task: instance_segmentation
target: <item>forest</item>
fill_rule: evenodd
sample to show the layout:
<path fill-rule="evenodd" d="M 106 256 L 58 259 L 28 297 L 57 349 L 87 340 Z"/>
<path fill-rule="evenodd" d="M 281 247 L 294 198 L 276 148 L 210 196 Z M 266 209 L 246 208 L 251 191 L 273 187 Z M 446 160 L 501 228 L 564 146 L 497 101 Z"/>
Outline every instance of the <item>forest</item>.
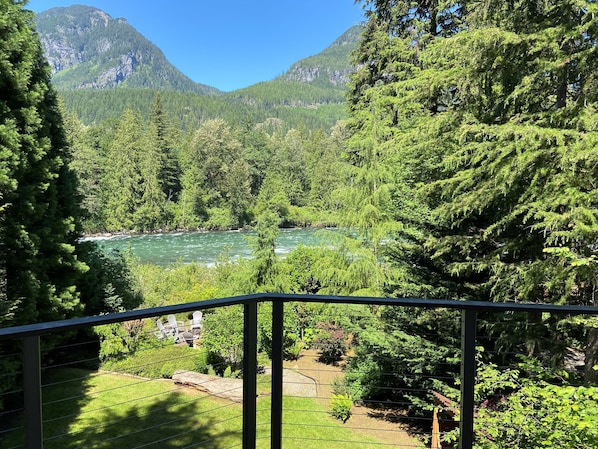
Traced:
<path fill-rule="evenodd" d="M 84 230 L 89 233 L 108 232 L 154 232 L 159 230 L 236 229 L 255 224 L 257 217 L 265 210 L 275 210 L 282 226 L 328 225 L 340 203 L 342 179 L 342 154 L 345 130 L 340 122 L 330 132 L 304 127 L 287 129 L 281 119 L 271 118 L 259 123 L 249 121 L 230 124 L 222 118 L 206 119 L 195 129 L 184 131 L 162 106 L 162 96 L 157 93 L 148 117 L 132 109 L 126 109 L 121 116 L 98 126 L 85 126 L 72 114 L 66 113 L 65 127 L 72 154 L 71 167 L 79 179 L 79 193 L 88 214 L 83 221 Z"/>
<path fill-rule="evenodd" d="M 406 297 L 597 306 L 598 168 L 598 3 L 578 0 L 442 1 L 360 0 L 366 16 L 347 97 L 347 118 L 326 129 L 285 125 L 280 118 L 235 120 L 213 117 L 187 128 L 165 111 L 162 94 L 153 94 L 151 112 L 127 108 L 116 117 L 91 125 L 82 123 L 52 89 L 29 14 L 11 0 L 0 0 L 4 14 L 0 15 L 0 80 L 3 86 L 0 101 L 0 201 L 1 254 L 0 326 L 5 326 L 262 291 L 320 294 Z M 510 327 L 492 316 L 483 317 L 478 363 L 477 418 L 476 448 L 596 447 L 598 440 L 598 336 L 598 318 L 546 315 L 513 316 Z M 311 343 L 333 359 L 349 351 L 348 334 L 352 337 L 351 355 L 340 390 L 352 401 L 382 399 L 399 404 L 414 418 L 430 411 L 422 393 L 432 389 L 456 400 L 459 372 L 459 327 L 452 310 L 365 308 L 345 314 L 297 304 L 284 317 L 289 358 Z M 106 255 L 91 243 L 78 240 L 83 233 L 235 228 L 254 227 L 253 258 L 245 261 L 224 260 L 212 269 L 193 264 L 162 268 L 140 265 L 118 254 Z M 274 239 L 280 226 L 315 226 L 327 224 L 347 230 L 334 248 L 300 248 L 283 259 L 274 256 Z M 239 316 L 234 309 L 215 312 L 206 322 L 206 345 L 212 353 L 226 359 L 235 330 L 221 327 Z M 571 347 L 584 357 L 584 369 L 567 371 L 564 358 Z M 99 332 L 104 343 L 111 334 L 128 340 L 125 328 L 114 326 Z M 268 328 L 260 329 L 261 344 L 267 353 Z M 381 373 L 419 373 L 415 376 L 381 377 Z M 101 358 L 120 349 L 102 345 Z M 228 374 L 237 368 L 239 360 L 229 358 Z"/>

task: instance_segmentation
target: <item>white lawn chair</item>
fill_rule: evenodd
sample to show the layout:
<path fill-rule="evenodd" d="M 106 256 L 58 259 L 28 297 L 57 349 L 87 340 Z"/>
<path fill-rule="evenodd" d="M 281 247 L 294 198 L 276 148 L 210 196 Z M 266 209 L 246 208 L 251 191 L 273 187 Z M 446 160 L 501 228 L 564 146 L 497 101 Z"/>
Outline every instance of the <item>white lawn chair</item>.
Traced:
<path fill-rule="evenodd" d="M 179 339 L 179 334 L 185 332 L 185 330 L 184 323 L 181 321 L 177 321 L 175 316 L 173 314 L 169 314 L 167 318 L 170 329 L 172 329 L 173 334 L 172 334 L 176 341 L 177 340 Z"/>
<path fill-rule="evenodd" d="M 174 332 L 170 327 L 166 328 L 162 321 L 159 318 L 156 322 L 158 329 L 159 330 L 154 332 L 155 336 L 160 340 L 162 340 L 166 338 L 173 338 L 174 336 Z"/>
<path fill-rule="evenodd" d="M 200 311 L 194 311 L 192 320 L 190 321 L 189 330 L 195 335 L 199 334 L 203 326 L 202 320 L 203 318 L 203 313 Z"/>

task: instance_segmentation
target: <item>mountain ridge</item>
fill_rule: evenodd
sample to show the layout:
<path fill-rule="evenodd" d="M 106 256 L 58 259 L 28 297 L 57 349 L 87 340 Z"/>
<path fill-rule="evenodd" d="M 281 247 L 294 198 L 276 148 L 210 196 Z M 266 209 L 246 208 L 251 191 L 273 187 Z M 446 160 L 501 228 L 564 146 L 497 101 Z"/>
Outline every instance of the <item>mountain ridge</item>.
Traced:
<path fill-rule="evenodd" d="M 328 84 L 333 87 L 345 87 L 349 80 L 349 76 L 353 69 L 350 63 L 350 56 L 358 40 L 361 30 L 361 26 L 357 25 L 348 29 L 331 44 L 319 53 L 300 60 L 292 65 L 280 78 L 290 80 L 305 82 L 317 85 L 324 85 Z"/>
<path fill-rule="evenodd" d="M 60 90 L 71 89 L 100 89 L 118 87 L 163 89 L 204 94 L 223 94 L 217 88 L 193 81 L 168 61 L 161 49 L 148 40 L 123 18 L 113 18 L 107 13 L 97 7 L 84 5 L 73 5 L 66 7 L 55 7 L 37 14 L 35 18 L 37 29 L 47 59 L 52 69 L 54 85 Z M 351 69 L 349 56 L 358 39 L 360 26 L 352 26 L 320 53 L 299 60 L 281 75 L 269 81 L 264 81 L 257 84 L 283 80 L 312 84 L 323 88 L 342 89 L 346 86 Z"/>
<path fill-rule="evenodd" d="M 97 7 L 82 5 L 74 5 L 67 7 L 55 7 L 35 15 L 36 27 L 47 59 L 52 69 L 54 85 L 59 89 L 102 89 L 116 87 L 149 88 L 206 94 L 217 94 L 222 93 L 214 87 L 194 82 L 170 63 L 160 49 L 141 34 L 123 18 L 114 18 Z"/>
<path fill-rule="evenodd" d="M 186 129 L 205 119 L 219 117 L 234 121 L 254 120 L 259 122 L 273 119 L 287 122 L 285 126 L 297 126 L 301 123 L 320 128 L 327 128 L 345 116 L 346 83 L 351 72 L 350 53 L 356 46 L 360 31 L 360 26 L 353 26 L 319 53 L 300 60 L 276 78 L 229 92 L 222 92 L 215 88 L 194 82 L 168 62 L 162 51 L 139 33 L 122 18 L 115 19 L 98 8 L 82 5 L 54 8 L 38 14 L 36 20 L 45 55 L 53 70 L 52 82 L 64 99 L 68 110 L 74 112 L 86 124 L 97 124 L 122 114 L 127 107 L 147 113 L 150 109 L 155 92 L 161 91 L 165 107 Z"/>

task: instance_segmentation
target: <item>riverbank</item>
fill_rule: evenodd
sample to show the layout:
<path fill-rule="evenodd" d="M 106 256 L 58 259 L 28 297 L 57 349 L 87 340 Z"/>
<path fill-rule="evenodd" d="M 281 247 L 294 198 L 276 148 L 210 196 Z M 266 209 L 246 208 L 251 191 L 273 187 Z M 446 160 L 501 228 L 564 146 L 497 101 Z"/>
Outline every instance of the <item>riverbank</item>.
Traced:
<path fill-rule="evenodd" d="M 218 229 L 200 228 L 178 229 L 173 230 L 165 229 L 160 229 L 148 231 L 138 231 L 134 230 L 109 232 L 110 231 L 103 231 L 91 233 L 84 233 L 80 240 L 108 239 L 118 237 L 125 237 L 141 235 L 159 235 L 168 234 L 191 233 L 200 232 L 198 233 L 221 232 L 252 232 L 255 227 L 247 226 L 248 227 L 236 228 L 228 228 Z M 303 226 L 284 226 L 278 227 L 279 231 L 301 229 L 311 229 L 315 230 L 324 229 L 339 229 L 338 224 L 330 224 L 318 223 L 313 225 Z"/>

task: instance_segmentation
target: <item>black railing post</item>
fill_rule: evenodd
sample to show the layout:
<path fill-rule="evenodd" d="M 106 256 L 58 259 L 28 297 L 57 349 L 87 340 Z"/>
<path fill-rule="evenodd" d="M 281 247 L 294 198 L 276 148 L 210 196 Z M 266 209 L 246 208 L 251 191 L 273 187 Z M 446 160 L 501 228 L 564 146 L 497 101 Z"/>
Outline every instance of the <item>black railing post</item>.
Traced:
<path fill-rule="evenodd" d="M 244 324 L 243 357 L 243 432 L 242 445 L 243 449 L 255 449 L 256 445 L 256 422 L 257 404 L 256 402 L 257 390 L 257 309 L 258 305 L 257 301 L 251 301 L 244 304 Z"/>
<path fill-rule="evenodd" d="M 282 402 L 283 398 L 283 337 L 284 305 L 283 301 L 279 300 L 274 300 L 272 306 L 272 349 L 271 410 L 271 449 L 281 449 L 282 445 L 282 410 L 283 406 Z"/>
<path fill-rule="evenodd" d="M 471 449 L 473 446 L 474 434 L 473 422 L 474 418 L 474 394 L 476 371 L 476 310 L 467 309 L 462 311 L 461 328 L 461 367 L 460 371 L 461 379 L 460 402 L 460 432 L 459 449 Z"/>
<path fill-rule="evenodd" d="M 24 416 L 26 435 L 26 449 L 43 449 L 43 443 L 42 399 L 41 388 L 41 369 L 40 336 L 31 336 L 23 339 L 24 364 L 23 369 L 24 404 Z"/>

